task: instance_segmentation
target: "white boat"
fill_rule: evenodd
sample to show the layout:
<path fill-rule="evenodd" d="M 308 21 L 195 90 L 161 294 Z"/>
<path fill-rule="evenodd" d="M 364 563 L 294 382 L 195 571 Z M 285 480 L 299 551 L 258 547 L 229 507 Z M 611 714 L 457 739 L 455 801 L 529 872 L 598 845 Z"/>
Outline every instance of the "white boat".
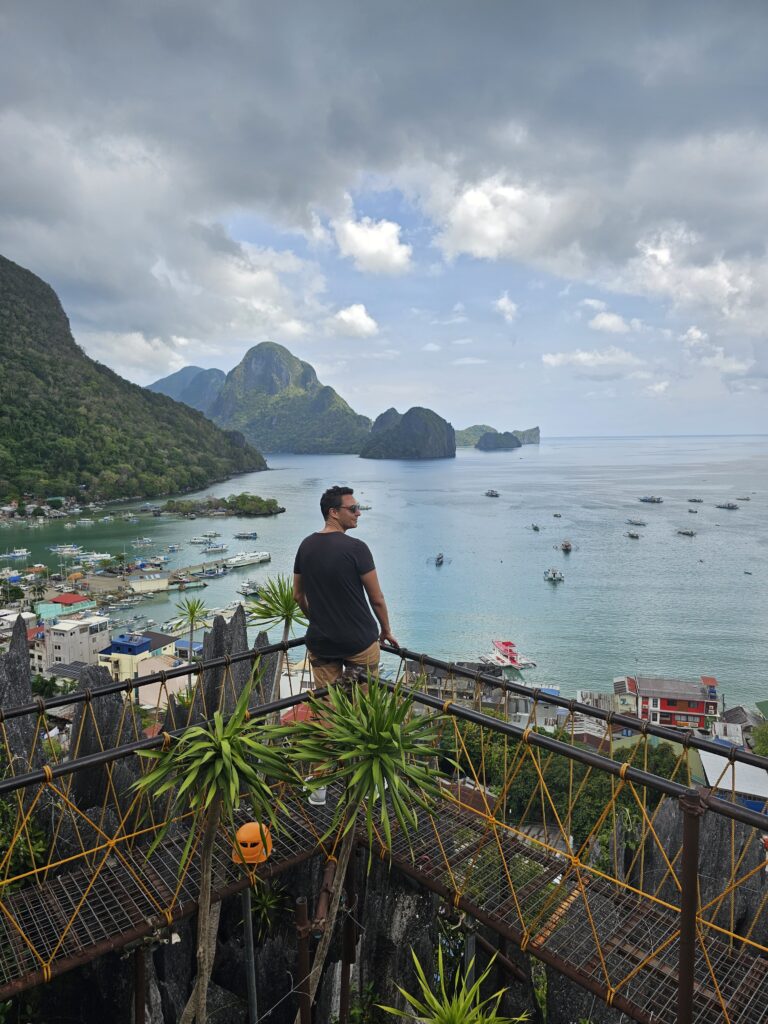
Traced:
<path fill-rule="evenodd" d="M 487 660 L 490 663 L 521 670 L 536 667 L 536 663 L 530 659 L 518 652 L 514 642 L 507 640 L 492 640 L 492 646 L 491 653 Z"/>
<path fill-rule="evenodd" d="M 26 548 L 15 548 L 8 551 L 2 555 L 0 557 L 4 559 L 21 559 L 28 558 L 31 554 L 30 550 Z"/>
<path fill-rule="evenodd" d="M 240 587 L 239 587 L 237 592 L 246 597 L 258 596 L 261 584 L 255 580 L 249 579 L 244 581 Z"/>
<path fill-rule="evenodd" d="M 544 574 L 545 581 L 556 583 L 563 582 L 565 578 L 564 574 L 559 570 L 551 566 Z"/>
<path fill-rule="evenodd" d="M 93 526 L 95 521 L 91 518 L 82 518 L 78 520 L 78 525 L 87 526 Z"/>
<path fill-rule="evenodd" d="M 202 536 L 196 536 L 198 537 L 193 537 L 190 541 L 191 544 L 207 546 L 209 542 L 209 538 Z"/>
<path fill-rule="evenodd" d="M 234 535 L 235 539 L 246 540 L 253 540 L 257 539 L 257 535 L 256 531 L 251 531 L 249 532 L 239 532 Z"/>
<path fill-rule="evenodd" d="M 213 555 L 220 554 L 228 550 L 227 545 L 223 544 L 210 544 L 202 549 L 202 553 L 205 555 Z"/>
<path fill-rule="evenodd" d="M 265 563 L 271 561 L 271 556 L 269 552 L 263 551 L 252 551 L 250 552 L 240 552 L 226 559 L 225 564 L 230 567 L 238 567 Z"/>
<path fill-rule="evenodd" d="M 209 540 L 213 539 L 222 535 L 217 531 L 213 530 L 204 532 L 201 536 Z"/>
<path fill-rule="evenodd" d="M 81 546 L 77 544 L 57 544 L 52 546 L 51 546 L 49 550 L 54 553 L 69 556 L 79 555 L 81 550 Z"/>

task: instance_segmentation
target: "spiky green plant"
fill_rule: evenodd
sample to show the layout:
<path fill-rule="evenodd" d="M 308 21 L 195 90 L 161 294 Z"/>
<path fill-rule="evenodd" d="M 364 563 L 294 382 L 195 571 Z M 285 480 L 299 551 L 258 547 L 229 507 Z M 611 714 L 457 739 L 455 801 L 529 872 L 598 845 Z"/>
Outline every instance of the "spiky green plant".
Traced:
<path fill-rule="evenodd" d="M 382 1005 L 378 1007 L 390 1015 L 420 1024 L 518 1024 L 528 1018 L 526 1013 L 514 1018 L 499 1014 L 498 1009 L 505 990 L 500 990 L 487 998 L 481 998 L 481 988 L 491 971 L 494 962 L 469 986 L 460 968 L 455 974 L 452 993 L 448 991 L 445 984 L 442 948 L 438 947 L 437 971 L 439 979 L 439 990 L 435 991 L 434 977 L 428 978 L 415 952 L 411 949 L 420 993 L 416 996 L 397 985 L 399 990 L 411 1009 L 402 1010 Z M 474 965 L 474 959 L 470 965 L 470 976 Z"/>
<path fill-rule="evenodd" d="M 249 623 L 267 629 L 282 625 L 281 642 L 286 643 L 295 624 L 304 628 L 307 624 L 307 619 L 293 594 L 293 584 L 289 576 L 280 574 L 267 579 L 260 589 L 257 598 L 248 601 L 246 608 Z M 275 684 L 279 685 L 285 652 L 281 652 L 278 662 L 275 679 L 269 688 L 270 692 L 264 696 L 267 703 L 275 697 L 274 690 Z"/>
<path fill-rule="evenodd" d="M 377 816 L 387 845 L 391 848 L 393 815 L 406 839 L 417 826 L 417 808 L 432 814 L 440 788 L 428 761 L 435 756 L 435 743 L 438 735 L 434 716 L 412 714 L 412 698 L 405 695 L 400 687 L 391 690 L 375 676 L 366 684 L 353 683 L 348 694 L 342 686 L 331 686 L 325 699 L 309 697 L 314 717 L 279 730 L 289 738 L 288 756 L 292 761 L 309 763 L 315 766 L 313 777 L 305 783 L 309 791 L 338 782 L 344 785 L 344 799 L 336 804 L 327 835 L 335 833 L 340 826 L 345 837 L 352 829 L 361 814 L 364 820 L 370 847 L 374 845 L 374 827 Z"/>
<path fill-rule="evenodd" d="M 185 598 L 175 605 L 179 614 L 174 624 L 174 628 L 178 629 L 182 628 L 189 629 L 189 662 L 193 661 L 193 644 L 194 632 L 199 628 L 209 624 L 210 612 L 202 599 L 196 598 Z"/>
<path fill-rule="evenodd" d="M 139 755 L 154 761 L 154 767 L 134 784 L 134 788 L 153 799 L 169 796 L 164 825 L 158 831 L 148 853 L 148 858 L 164 837 L 173 820 L 185 812 L 193 812 L 178 869 L 181 874 L 189 859 L 195 839 L 202 829 L 200 844 L 200 885 L 197 942 L 197 981 L 181 1019 L 185 1023 L 194 1019 L 203 1024 L 206 1020 L 207 989 L 212 967 L 212 934 L 217 923 L 211 913 L 212 868 L 215 839 L 222 818 L 233 828 L 235 814 L 246 794 L 254 819 L 277 828 L 276 810 L 284 805 L 266 780 L 292 782 L 298 778 L 286 759 L 284 747 L 270 744 L 269 730 L 260 719 L 251 719 L 247 715 L 253 684 L 253 678 L 244 689 L 230 718 L 226 722 L 220 711 L 215 712 L 212 721 L 187 728 L 181 737 L 166 750 L 139 751 Z"/>
<path fill-rule="evenodd" d="M 288 757 L 294 762 L 314 765 L 313 775 L 305 784 L 310 791 L 339 782 L 344 786 L 342 797 L 336 804 L 325 837 L 340 831 L 342 840 L 324 932 L 317 949 L 310 979 L 310 1000 L 314 999 L 335 923 L 348 863 L 355 840 L 355 826 L 361 816 L 364 820 L 369 842 L 369 869 L 377 819 L 387 846 L 391 848 L 393 824 L 397 823 L 409 843 L 418 823 L 418 810 L 432 814 L 441 790 L 428 762 L 434 757 L 437 732 L 434 716 L 411 714 L 413 700 L 398 687 L 392 691 L 374 676 L 364 686 L 354 682 L 348 694 L 341 685 L 331 686 L 325 699 L 309 698 L 314 717 L 276 730 L 288 740 Z"/>

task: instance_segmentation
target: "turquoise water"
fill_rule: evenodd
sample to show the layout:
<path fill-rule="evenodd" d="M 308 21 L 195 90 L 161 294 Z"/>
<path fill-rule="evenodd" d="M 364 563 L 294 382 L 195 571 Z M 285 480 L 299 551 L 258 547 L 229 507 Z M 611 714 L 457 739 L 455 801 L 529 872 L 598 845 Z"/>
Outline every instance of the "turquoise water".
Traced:
<path fill-rule="evenodd" d="M 29 546 L 33 559 L 57 564 L 46 545 L 75 541 L 99 550 L 131 552 L 131 538 L 152 536 L 155 550 L 215 527 L 232 552 L 254 548 L 271 551 L 271 566 L 241 568 L 196 593 L 214 608 L 234 600 L 239 580 L 292 570 L 293 553 L 303 536 L 322 525 L 318 507 L 320 492 L 331 483 L 348 483 L 372 510 L 364 512 L 356 535 L 371 545 L 397 637 L 403 645 L 441 657 L 473 659 L 487 652 L 492 638 L 513 639 L 539 666 L 526 676 L 533 684 L 558 683 L 569 696 L 579 687 L 610 689 L 614 676 L 630 672 L 687 677 L 716 675 L 729 704 L 768 697 L 765 675 L 768 647 L 768 437 L 707 437 L 687 438 L 553 439 L 506 454 L 460 450 L 456 459 L 413 463 L 364 461 L 352 456 L 271 456 L 271 473 L 242 476 L 205 492 L 225 495 L 245 490 L 278 498 L 287 513 L 267 520 L 185 520 L 143 518 L 138 526 L 118 521 L 68 531 L 54 523 L 37 530 L 2 530 L 0 549 Z M 159 623 L 171 617 L 176 597 L 144 602 L 141 609 Z M 638 542 L 625 537 L 627 517 L 646 520 Z M 566 582 L 554 587 L 542 579 L 549 565 L 563 570 Z M 714 504 L 746 495 L 752 499 L 733 512 L 716 509 Z M 182 565 L 200 560 L 199 549 L 187 544 L 177 557 Z M 251 526 L 260 534 L 257 542 L 235 541 L 232 535 Z M 638 496 L 661 494 L 662 505 L 640 504 Z M 564 537 L 575 545 L 570 556 L 558 550 Z M 676 535 L 679 528 L 695 528 L 694 539 Z M 445 552 L 445 565 L 434 566 L 436 552 Z M 497 499 L 483 496 L 489 486 L 501 492 Z M 703 497 L 703 505 L 688 505 L 691 496 Z"/>

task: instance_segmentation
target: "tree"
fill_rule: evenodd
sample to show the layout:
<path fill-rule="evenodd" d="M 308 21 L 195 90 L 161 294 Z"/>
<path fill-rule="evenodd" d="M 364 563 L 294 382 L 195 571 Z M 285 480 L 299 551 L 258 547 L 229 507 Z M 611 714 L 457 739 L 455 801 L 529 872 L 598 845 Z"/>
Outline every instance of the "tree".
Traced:
<path fill-rule="evenodd" d="M 193 661 L 193 640 L 195 630 L 209 624 L 209 610 L 202 599 L 195 598 L 185 598 L 176 605 L 179 617 L 174 624 L 174 628 L 189 628 L 189 662 Z"/>
<path fill-rule="evenodd" d="M 409 838 L 418 826 L 417 808 L 432 814 L 440 791 L 435 773 L 428 766 L 434 756 L 437 733 L 434 716 L 411 714 L 413 699 L 404 695 L 399 687 L 391 690 L 374 676 L 364 686 L 354 682 L 349 693 L 340 685 L 330 686 L 326 700 L 309 697 L 313 718 L 275 730 L 288 739 L 288 758 L 297 763 L 315 765 L 314 774 L 304 783 L 310 792 L 340 782 L 345 790 L 336 804 L 325 838 L 337 833 L 341 843 L 325 929 L 317 950 L 310 977 L 310 1001 L 314 1000 L 333 931 L 359 816 L 364 819 L 372 861 L 375 816 L 386 846 L 391 849 L 393 823 Z"/>
<path fill-rule="evenodd" d="M 438 946 L 437 975 L 439 979 L 439 991 L 435 992 L 435 980 L 430 969 L 429 979 L 415 953 L 411 950 L 420 991 L 418 997 L 397 986 L 413 1011 L 402 1011 L 392 1007 L 380 1006 L 387 1014 L 411 1021 L 415 1024 L 516 1024 L 527 1019 L 527 1013 L 514 1018 L 499 1015 L 498 1009 L 504 993 L 503 989 L 486 998 L 481 998 L 481 988 L 493 968 L 493 960 L 484 971 L 469 987 L 460 969 L 456 971 L 451 994 L 446 990 L 442 949 Z M 470 965 L 469 973 L 472 974 L 474 959 Z"/>
<path fill-rule="evenodd" d="M 193 816 L 179 866 L 181 875 L 190 857 L 196 835 L 201 831 L 200 850 L 200 883 L 197 936 L 197 975 L 195 985 L 180 1019 L 180 1024 L 205 1023 L 208 985 L 213 964 L 213 951 L 219 914 L 213 916 L 211 905 L 213 849 L 220 822 L 223 818 L 234 833 L 234 815 L 241 802 L 241 789 L 246 788 L 254 820 L 277 827 L 276 809 L 283 806 L 266 781 L 295 781 L 297 777 L 287 761 L 282 747 L 269 745 L 269 730 L 260 718 L 246 718 L 253 684 L 253 679 L 243 690 L 232 716 L 225 723 L 221 712 L 216 711 L 211 722 L 187 728 L 178 741 L 165 751 L 140 751 L 139 755 L 152 759 L 156 765 L 133 786 L 154 800 L 169 793 L 170 801 L 163 825 L 149 849 L 148 858 L 162 841 L 173 818 L 190 810 Z"/>
<path fill-rule="evenodd" d="M 289 637 L 294 625 L 307 626 L 307 619 L 293 595 L 292 581 L 288 575 L 277 575 L 266 580 L 255 600 L 250 600 L 247 605 L 248 620 L 253 624 L 268 629 L 279 625 L 283 627 L 281 642 L 285 643 Z M 278 660 L 275 677 L 265 697 L 266 703 L 275 698 L 275 686 L 279 687 L 279 682 L 286 653 L 282 651 Z"/>
<path fill-rule="evenodd" d="M 759 755 L 768 757 L 768 721 L 755 727 L 752 732 L 753 748 L 755 753 Z"/>

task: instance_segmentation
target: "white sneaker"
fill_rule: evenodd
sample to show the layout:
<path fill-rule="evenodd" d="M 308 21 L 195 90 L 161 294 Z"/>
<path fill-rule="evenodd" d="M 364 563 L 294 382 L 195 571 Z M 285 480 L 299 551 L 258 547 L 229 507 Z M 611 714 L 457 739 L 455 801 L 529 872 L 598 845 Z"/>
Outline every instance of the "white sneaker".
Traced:
<path fill-rule="evenodd" d="M 308 800 L 309 803 L 316 806 L 324 806 L 326 803 L 327 788 L 324 786 L 316 789 L 310 793 Z"/>

